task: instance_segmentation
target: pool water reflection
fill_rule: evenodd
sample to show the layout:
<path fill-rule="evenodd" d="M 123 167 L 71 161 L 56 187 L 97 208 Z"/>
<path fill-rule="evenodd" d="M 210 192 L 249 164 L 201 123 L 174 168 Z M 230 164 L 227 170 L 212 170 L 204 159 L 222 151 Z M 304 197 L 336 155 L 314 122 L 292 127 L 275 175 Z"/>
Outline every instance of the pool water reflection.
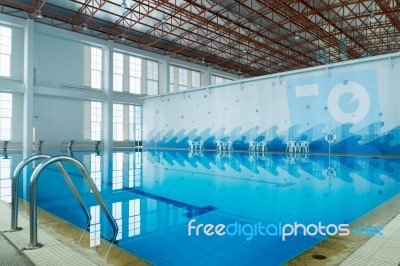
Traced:
<path fill-rule="evenodd" d="M 266 236 L 258 235 L 249 240 L 243 235 L 188 235 L 188 224 L 192 219 L 196 220 L 194 224 L 287 224 L 296 222 L 304 224 L 345 224 L 350 223 L 400 192 L 400 160 L 396 158 L 384 158 L 337 156 L 318 156 L 299 154 L 281 154 L 156 150 L 137 151 L 105 153 L 101 155 L 88 153 L 74 153 L 75 157 L 84 163 L 112 212 L 119 226 L 118 246 L 131 252 L 157 265 L 185 265 L 192 264 L 230 265 L 234 264 L 277 265 L 282 264 L 322 240 L 325 236 L 288 236 L 284 242 L 279 236 Z M 78 226 L 85 225 L 85 218 L 56 169 L 50 167 L 38 183 L 38 198 L 39 206 Z M 91 246 L 96 246 L 102 237 L 107 238 L 112 232 L 87 186 L 82 181 L 77 169 L 67 164 L 68 171 L 92 211 Z M 4 200 L 7 196 L 7 181 L 3 178 L 20 160 L 17 155 L 10 155 L 8 159 L 1 159 L 0 166 L 2 175 L 0 196 Z M 28 194 L 26 190 L 20 194 L 26 199 Z"/>

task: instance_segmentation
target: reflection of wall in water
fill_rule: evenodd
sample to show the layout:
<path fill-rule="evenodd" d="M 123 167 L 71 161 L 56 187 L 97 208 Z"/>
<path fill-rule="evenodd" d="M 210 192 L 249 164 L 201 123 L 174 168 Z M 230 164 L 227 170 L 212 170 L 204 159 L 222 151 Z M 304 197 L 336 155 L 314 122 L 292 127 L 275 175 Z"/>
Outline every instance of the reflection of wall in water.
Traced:
<path fill-rule="evenodd" d="M 163 151 L 163 162 L 154 163 L 153 158 L 155 152 L 148 152 L 144 159 L 145 166 L 142 189 L 173 200 L 186 202 L 195 206 L 213 206 L 222 211 L 235 215 L 243 215 L 250 219 L 272 220 L 277 218 L 289 220 L 297 214 L 302 214 L 309 223 L 315 217 L 320 217 L 317 212 L 325 212 L 321 208 L 328 208 L 332 211 L 326 215 L 326 219 L 333 219 L 340 212 L 345 212 L 350 217 L 355 217 L 354 209 L 342 210 L 341 208 L 350 202 L 359 202 L 360 208 L 367 208 L 367 204 L 375 204 L 373 201 L 382 202 L 395 194 L 397 185 L 400 180 L 396 179 L 400 171 L 400 163 L 395 160 L 391 160 L 391 173 L 387 172 L 384 166 L 388 164 L 387 160 L 392 159 L 356 157 L 327 157 L 315 156 L 276 154 L 267 154 L 264 159 L 249 159 L 252 155 L 241 153 L 234 153 L 232 158 L 221 158 L 217 160 L 218 152 L 204 152 L 202 157 L 188 157 L 188 152 L 168 151 Z M 374 198 L 374 200 L 364 200 L 366 196 Z M 308 214 L 303 214 L 304 209 L 309 209 Z"/>

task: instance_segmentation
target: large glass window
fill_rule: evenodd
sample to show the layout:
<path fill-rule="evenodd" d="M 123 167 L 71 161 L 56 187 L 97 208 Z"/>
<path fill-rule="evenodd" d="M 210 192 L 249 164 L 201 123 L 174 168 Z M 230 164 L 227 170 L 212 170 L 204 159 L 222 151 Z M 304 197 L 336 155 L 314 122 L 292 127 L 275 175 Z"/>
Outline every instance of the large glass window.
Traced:
<path fill-rule="evenodd" d="M 179 74 L 178 78 L 179 84 L 179 90 L 186 90 L 188 87 L 188 70 L 184 68 L 179 68 Z"/>
<path fill-rule="evenodd" d="M 11 140 L 11 136 L 12 128 L 11 129 L 12 122 L 11 124 L 12 118 L 12 94 L 10 93 L 0 93 L 0 140 Z"/>
<path fill-rule="evenodd" d="M 113 135 L 114 140 L 119 141 L 127 140 L 134 141 L 141 141 L 142 123 L 142 107 L 133 105 L 123 104 L 113 104 Z"/>
<path fill-rule="evenodd" d="M 190 87 L 195 88 L 197 88 L 201 86 L 201 76 L 199 71 L 193 71 L 192 69 L 192 86 Z"/>
<path fill-rule="evenodd" d="M 220 84 L 227 83 L 233 81 L 233 79 L 229 78 L 216 75 L 211 75 L 211 83 L 214 84 Z"/>
<path fill-rule="evenodd" d="M 158 70 L 158 62 L 148 60 L 147 63 L 147 94 L 150 95 L 157 95 L 158 93 L 158 75 L 159 77 Z"/>
<path fill-rule="evenodd" d="M 90 106 L 91 104 L 90 113 L 90 132 L 91 140 L 101 140 L 102 138 L 102 102 L 91 101 Z"/>
<path fill-rule="evenodd" d="M 175 68 L 174 66 L 170 66 L 170 92 L 173 92 L 175 87 Z"/>
<path fill-rule="evenodd" d="M 130 105 L 129 108 L 129 140 L 134 140 L 135 138 L 135 106 Z"/>
<path fill-rule="evenodd" d="M 12 30 L 10 27 L 0 26 L 0 76 L 4 76 L 8 77 L 10 76 L 11 62 L 11 52 L 12 34 Z"/>
<path fill-rule="evenodd" d="M 115 91 L 122 92 L 123 90 L 123 79 L 124 59 L 124 55 L 120 53 L 114 53 L 113 56 L 113 90 Z"/>
<path fill-rule="evenodd" d="M 124 140 L 124 105 L 122 104 L 113 104 L 113 136 L 114 140 L 120 141 Z"/>
<path fill-rule="evenodd" d="M 170 66 L 170 86 L 169 91 L 171 92 L 179 90 L 184 90 L 192 88 L 196 88 L 201 86 L 201 75 L 200 71 L 198 71 L 186 68 L 175 66 Z"/>
<path fill-rule="evenodd" d="M 130 93 L 139 94 L 141 94 L 141 87 L 142 67 L 142 60 L 143 59 L 131 56 L 129 58 L 129 73 L 130 87 L 129 89 Z"/>
<path fill-rule="evenodd" d="M 90 61 L 91 77 L 91 86 L 92 88 L 101 89 L 102 87 L 102 77 L 103 61 L 102 52 L 101 48 L 91 47 L 91 57 Z"/>

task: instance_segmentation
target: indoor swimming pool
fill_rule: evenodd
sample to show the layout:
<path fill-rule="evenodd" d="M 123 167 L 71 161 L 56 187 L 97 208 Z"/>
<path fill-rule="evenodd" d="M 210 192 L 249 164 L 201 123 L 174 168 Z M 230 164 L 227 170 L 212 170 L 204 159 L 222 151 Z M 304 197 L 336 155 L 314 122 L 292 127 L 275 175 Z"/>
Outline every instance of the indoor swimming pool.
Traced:
<path fill-rule="evenodd" d="M 74 156 L 84 163 L 117 222 L 119 229 L 116 245 L 156 265 L 279 265 L 293 258 L 330 235 L 342 233 L 356 234 L 369 228 L 352 228 L 349 224 L 400 192 L 400 159 L 396 158 L 310 155 L 306 154 L 278 154 L 250 152 L 225 152 L 169 150 L 137 150 L 100 153 L 75 152 Z M 85 226 L 85 217 L 56 168 L 52 165 L 41 174 L 38 184 L 38 203 L 40 207 L 79 227 Z M 110 239 L 112 232 L 111 228 L 96 202 L 88 186 L 83 182 L 78 170 L 71 165 L 65 164 L 76 186 L 90 209 L 92 216 L 90 231 L 90 246 L 94 247 L 99 244 L 101 238 Z M 9 184 L 3 177 L 11 173 L 22 158 L 22 154 L 10 154 L 0 161 L 2 176 L 2 200 L 7 200 Z M 29 201 L 29 193 L 21 187 L 28 182 L 25 178 L 20 184 L 20 196 Z M 38 162 L 29 164 L 27 172 L 28 177 Z"/>

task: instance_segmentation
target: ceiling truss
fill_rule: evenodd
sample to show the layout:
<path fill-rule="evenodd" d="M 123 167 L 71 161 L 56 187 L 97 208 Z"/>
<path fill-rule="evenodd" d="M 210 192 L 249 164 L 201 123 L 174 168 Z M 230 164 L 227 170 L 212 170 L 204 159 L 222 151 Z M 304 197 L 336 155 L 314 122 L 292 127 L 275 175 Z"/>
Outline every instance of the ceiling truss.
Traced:
<path fill-rule="evenodd" d="M 125 0 L 127 8 L 121 7 L 123 0 L 0 0 L 0 12 L 14 16 L 34 19 L 38 22 L 108 40 L 188 61 L 202 64 L 233 73 L 251 77 L 377 55 L 398 52 L 400 45 L 400 0 L 301 0 L 297 1 L 231 0 Z M 45 17 L 37 20 L 39 12 Z"/>

